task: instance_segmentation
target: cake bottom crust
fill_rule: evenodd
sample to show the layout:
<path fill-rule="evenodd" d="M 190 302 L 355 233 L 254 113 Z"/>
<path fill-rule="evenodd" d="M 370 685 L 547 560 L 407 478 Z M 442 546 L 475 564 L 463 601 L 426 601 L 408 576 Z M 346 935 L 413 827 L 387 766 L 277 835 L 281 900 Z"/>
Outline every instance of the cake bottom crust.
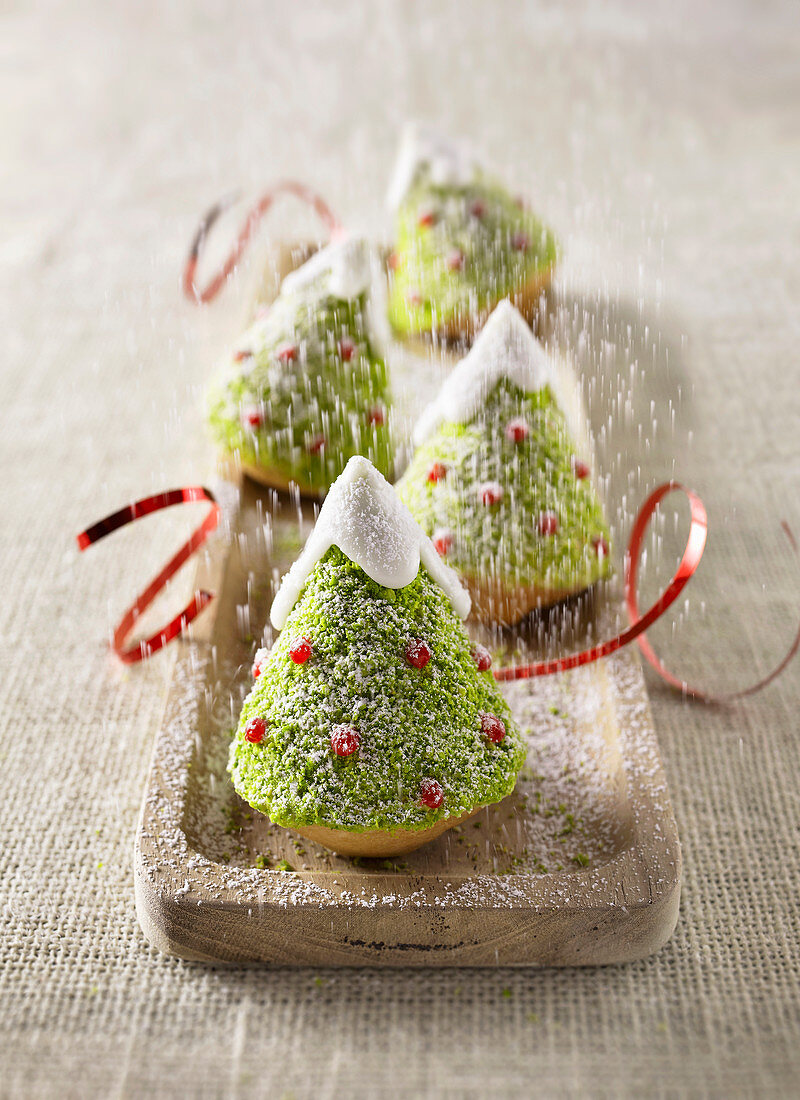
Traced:
<path fill-rule="evenodd" d="M 454 826 L 475 816 L 483 807 L 477 806 L 463 814 L 442 819 L 425 829 L 417 830 L 396 829 L 390 831 L 371 829 L 357 832 L 314 825 L 293 828 L 294 832 L 341 855 L 365 857 L 386 857 L 406 854 L 435 839 Z"/>

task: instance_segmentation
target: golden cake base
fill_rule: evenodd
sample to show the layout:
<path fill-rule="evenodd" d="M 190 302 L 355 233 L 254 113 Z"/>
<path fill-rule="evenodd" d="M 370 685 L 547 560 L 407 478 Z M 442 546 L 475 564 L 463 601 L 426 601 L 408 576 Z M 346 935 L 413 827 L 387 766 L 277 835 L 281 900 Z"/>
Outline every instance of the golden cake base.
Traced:
<path fill-rule="evenodd" d="M 435 839 L 454 826 L 475 816 L 483 806 L 477 806 L 463 814 L 439 820 L 427 829 L 415 830 L 398 829 L 389 831 L 375 829 L 358 832 L 330 828 L 323 826 L 309 826 L 293 829 L 292 831 L 341 855 L 364 857 L 386 857 L 407 854 Z"/>
<path fill-rule="evenodd" d="M 465 574 L 460 574 L 462 581 L 468 588 L 472 602 L 470 618 L 482 623 L 510 626 L 518 623 L 534 610 L 546 608 L 579 595 L 587 590 L 585 585 L 562 589 L 544 588 L 538 585 L 522 585 L 509 587 L 500 580 L 483 577 L 479 579 Z"/>

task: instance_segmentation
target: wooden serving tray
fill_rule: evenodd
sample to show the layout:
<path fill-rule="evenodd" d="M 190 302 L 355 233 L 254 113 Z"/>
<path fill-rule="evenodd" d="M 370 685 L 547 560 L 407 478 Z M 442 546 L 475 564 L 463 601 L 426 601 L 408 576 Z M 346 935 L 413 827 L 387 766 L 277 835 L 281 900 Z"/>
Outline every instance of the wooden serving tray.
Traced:
<path fill-rule="evenodd" d="M 192 640 L 183 640 L 154 753 L 135 843 L 136 907 L 148 940 L 165 952 L 190 960 L 324 966 L 477 966 L 606 964 L 642 958 L 666 943 L 677 921 L 681 867 L 680 848 L 638 657 L 631 647 L 604 661 L 563 675 L 502 685 L 529 745 L 528 761 L 513 795 L 416 852 L 393 860 L 349 860 L 272 824 L 237 798 L 226 772 L 229 741 L 248 689 L 253 652 L 261 640 L 272 642 L 268 611 L 277 582 L 297 555 L 314 522 L 313 506 L 245 483 L 228 491 L 227 536 L 208 547 L 198 568 L 197 586 L 217 590 L 218 598 L 196 623 Z M 613 581 L 581 599 L 533 616 L 514 632 L 469 628 L 474 637 L 493 649 L 496 663 L 562 653 L 618 630 L 621 598 Z M 444 352 L 422 362 L 409 353 L 393 373 L 394 388 L 421 401 L 434 392 L 448 363 Z M 275 267 L 289 267 L 286 252 Z"/>

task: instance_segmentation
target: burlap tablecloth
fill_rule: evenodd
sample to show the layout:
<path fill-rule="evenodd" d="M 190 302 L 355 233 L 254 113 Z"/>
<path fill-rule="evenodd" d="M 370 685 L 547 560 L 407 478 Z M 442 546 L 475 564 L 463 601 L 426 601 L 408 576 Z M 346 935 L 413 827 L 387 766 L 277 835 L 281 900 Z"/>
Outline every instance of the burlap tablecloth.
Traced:
<path fill-rule="evenodd" d="M 387 234 L 380 200 L 400 120 L 414 114 L 475 137 L 515 183 L 538 199 L 566 243 L 565 283 L 577 306 L 631 323 L 634 344 L 647 324 L 666 334 L 657 354 L 638 363 L 658 400 L 677 399 L 676 428 L 664 420 L 650 447 L 628 435 L 625 462 L 643 469 L 641 485 L 673 471 L 704 493 L 713 523 L 708 555 L 676 634 L 661 624 L 653 634 L 683 673 L 718 686 L 735 686 L 774 661 L 790 639 L 800 600 L 797 571 L 778 526 L 784 517 L 800 532 L 800 264 L 798 27 L 790 5 L 598 5 L 330 4 L 102 4 L 6 5 L 0 22 L 2 143 L 0 161 L 3 351 L 0 385 L 0 712 L 2 960 L 0 971 L 0 1093 L 4 1096 L 275 1096 L 784 1095 L 797 1092 L 800 1071 L 798 759 L 799 665 L 765 693 L 732 710 L 687 705 L 651 680 L 653 709 L 684 847 L 685 877 L 680 922 L 670 945 L 648 961 L 603 970 L 451 972 L 228 971 L 164 958 L 146 944 L 135 919 L 131 869 L 134 824 L 174 654 L 125 672 L 106 653 L 107 632 L 126 601 L 173 546 L 188 517 L 149 522 L 76 559 L 70 536 L 100 514 L 149 491 L 205 477 L 211 461 L 197 409 L 200 390 L 237 320 L 237 290 L 205 315 L 180 301 L 177 275 L 197 213 L 232 184 L 256 185 L 288 172 L 317 185 L 352 226 Z"/>

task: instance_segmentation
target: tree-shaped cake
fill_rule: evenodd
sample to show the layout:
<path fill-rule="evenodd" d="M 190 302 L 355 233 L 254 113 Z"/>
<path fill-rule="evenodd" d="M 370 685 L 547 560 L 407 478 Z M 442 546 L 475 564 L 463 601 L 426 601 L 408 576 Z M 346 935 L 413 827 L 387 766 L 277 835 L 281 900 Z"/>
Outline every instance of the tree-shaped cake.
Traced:
<path fill-rule="evenodd" d="M 260 315 L 238 341 L 226 365 L 225 377 L 212 393 L 209 412 L 210 427 L 223 450 L 256 479 L 280 490 L 296 484 L 303 494 L 323 495 L 353 453 L 367 454 L 386 474 L 391 470 L 392 450 L 388 418 L 389 396 L 385 365 L 376 338 L 370 255 L 365 241 L 354 239 L 328 246 L 284 279 L 278 299 Z"/>
<path fill-rule="evenodd" d="M 340 852 L 355 855 L 391 855 L 411 851 L 487 805 L 511 793 L 525 757 L 524 743 L 492 676 L 488 651 L 472 645 L 460 621 L 469 614 L 469 596 L 385 479 L 364 457 L 354 457 L 331 489 L 304 550 L 282 582 L 271 609 L 272 623 L 282 631 L 273 649 L 256 654 L 253 688 L 244 704 L 230 754 L 229 770 L 239 796 L 277 823 Z"/>
<path fill-rule="evenodd" d="M 405 131 L 388 199 L 396 217 L 395 246 L 390 258 L 389 320 L 400 336 L 434 332 L 454 338 L 474 332 L 499 301 L 510 296 L 528 316 L 534 312 L 558 256 L 554 235 L 521 200 L 510 195 L 503 186 L 485 174 L 468 149 L 415 125 Z"/>
<path fill-rule="evenodd" d="M 446 380 L 436 400 L 426 408 L 415 429 L 416 453 L 396 489 L 441 554 L 459 573 L 469 589 L 477 616 L 494 622 L 513 623 L 538 606 L 546 606 L 583 590 L 609 573 L 609 535 L 587 459 L 576 443 L 577 434 L 556 366 L 518 311 L 507 300 L 497 307 L 470 350 Z"/>

